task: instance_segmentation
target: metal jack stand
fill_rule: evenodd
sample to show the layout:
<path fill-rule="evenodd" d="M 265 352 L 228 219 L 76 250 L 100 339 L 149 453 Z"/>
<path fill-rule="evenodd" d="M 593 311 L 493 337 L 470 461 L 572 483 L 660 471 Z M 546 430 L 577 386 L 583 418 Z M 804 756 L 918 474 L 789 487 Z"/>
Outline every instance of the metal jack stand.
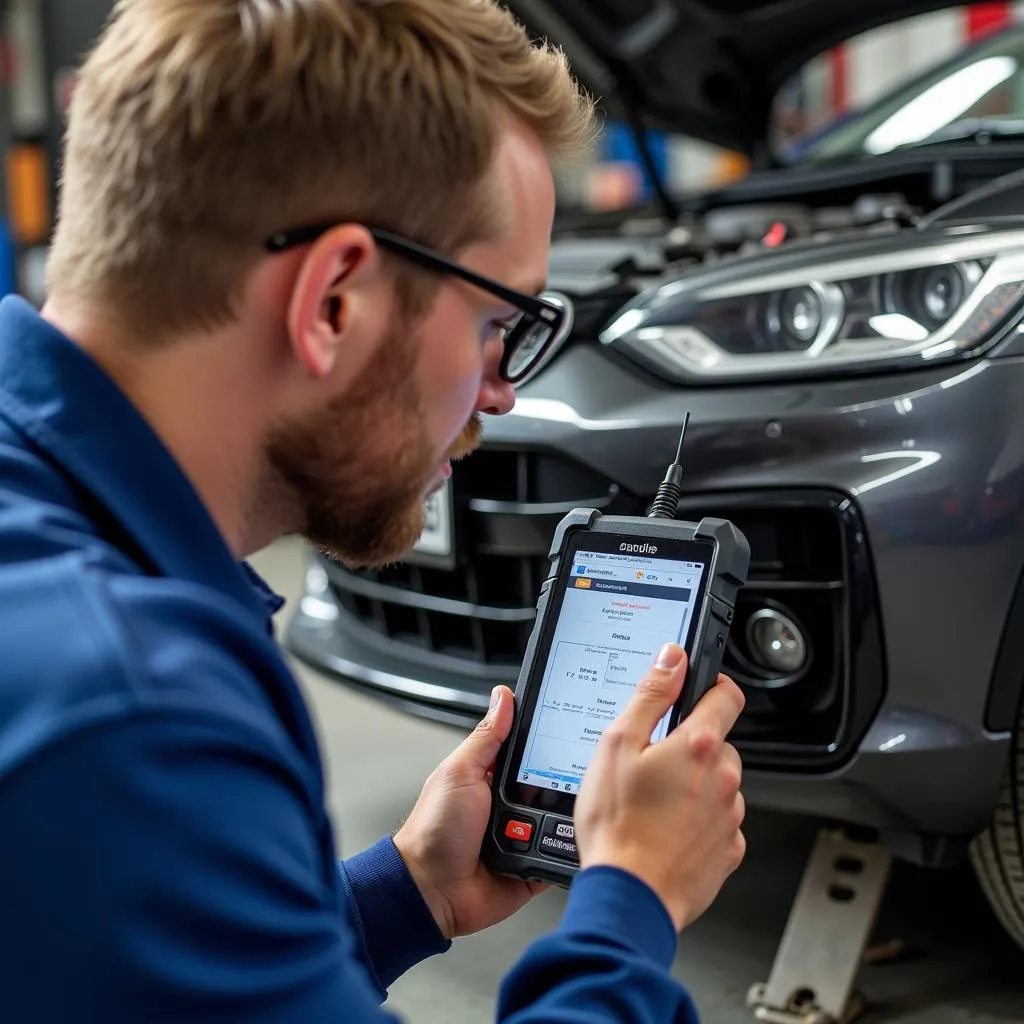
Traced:
<path fill-rule="evenodd" d="M 768 982 L 753 986 L 746 1001 L 756 1020 L 770 1024 L 849 1024 L 864 1011 L 864 1001 L 854 987 L 888 879 L 892 856 L 880 843 L 856 841 L 843 830 L 820 831 L 792 909 Z"/>

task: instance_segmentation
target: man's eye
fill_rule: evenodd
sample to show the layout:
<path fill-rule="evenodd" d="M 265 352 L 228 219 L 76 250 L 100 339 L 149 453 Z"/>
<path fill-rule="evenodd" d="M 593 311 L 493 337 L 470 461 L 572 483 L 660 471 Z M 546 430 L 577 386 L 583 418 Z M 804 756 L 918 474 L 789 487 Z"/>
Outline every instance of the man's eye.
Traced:
<path fill-rule="evenodd" d="M 503 342 L 507 342 L 511 333 L 520 319 L 522 314 L 516 314 L 513 317 L 498 321 L 493 321 L 494 334 Z"/>

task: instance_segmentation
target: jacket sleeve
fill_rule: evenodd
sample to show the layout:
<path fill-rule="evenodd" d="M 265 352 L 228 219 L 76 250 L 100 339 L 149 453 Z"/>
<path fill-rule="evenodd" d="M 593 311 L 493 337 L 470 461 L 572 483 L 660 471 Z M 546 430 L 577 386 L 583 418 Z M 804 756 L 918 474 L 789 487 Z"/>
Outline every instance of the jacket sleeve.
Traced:
<path fill-rule="evenodd" d="M 576 876 L 559 929 L 532 945 L 502 984 L 497 1017 L 501 1024 L 690 1024 L 698 1024 L 698 1014 L 686 988 L 669 973 L 677 945 L 676 932 L 660 899 L 643 883 L 625 872 L 609 868 L 592 868 Z"/>
<path fill-rule="evenodd" d="M 430 957 L 447 951 L 451 944 L 444 938 L 392 839 L 386 838 L 361 854 L 338 863 L 338 870 L 348 902 L 347 915 L 357 939 L 359 955 L 375 985 L 379 997 L 382 1002 L 392 983 L 413 966 Z M 396 922 L 401 922 L 400 929 L 396 929 Z"/>

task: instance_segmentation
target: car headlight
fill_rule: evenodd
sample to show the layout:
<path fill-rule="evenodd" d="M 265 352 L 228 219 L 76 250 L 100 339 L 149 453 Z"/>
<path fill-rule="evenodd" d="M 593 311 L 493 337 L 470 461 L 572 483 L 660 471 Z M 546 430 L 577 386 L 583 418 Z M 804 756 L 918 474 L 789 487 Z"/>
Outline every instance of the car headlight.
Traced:
<path fill-rule="evenodd" d="M 601 334 L 601 341 L 622 351 L 671 381 L 690 382 L 829 373 L 839 369 L 952 358 L 973 354 L 994 338 L 1024 298 L 1024 232 L 987 233 L 950 233 L 925 241 L 918 236 L 898 251 L 891 251 L 894 240 L 811 248 L 761 255 L 704 271 L 642 293 L 617 315 Z"/>

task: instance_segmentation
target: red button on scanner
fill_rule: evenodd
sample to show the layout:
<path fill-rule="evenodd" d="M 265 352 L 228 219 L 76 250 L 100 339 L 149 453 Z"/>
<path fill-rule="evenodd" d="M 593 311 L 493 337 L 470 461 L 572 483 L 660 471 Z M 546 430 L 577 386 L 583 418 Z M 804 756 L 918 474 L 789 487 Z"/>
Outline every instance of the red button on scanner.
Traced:
<path fill-rule="evenodd" d="M 511 820 L 506 824 L 505 835 L 508 839 L 518 842 L 529 842 L 532 835 L 533 827 L 532 823 L 514 820 Z"/>

